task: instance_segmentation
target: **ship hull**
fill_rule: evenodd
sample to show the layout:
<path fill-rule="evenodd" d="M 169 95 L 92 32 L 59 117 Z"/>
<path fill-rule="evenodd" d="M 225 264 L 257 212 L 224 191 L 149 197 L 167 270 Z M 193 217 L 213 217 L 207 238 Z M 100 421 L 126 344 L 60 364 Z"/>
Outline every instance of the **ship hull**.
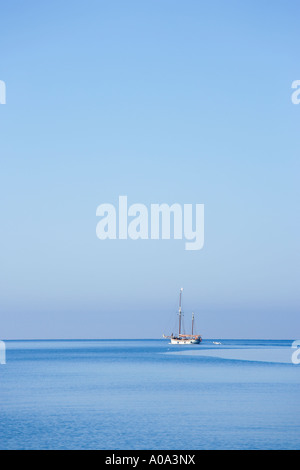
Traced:
<path fill-rule="evenodd" d="M 200 344 L 201 340 L 202 339 L 183 339 L 173 338 L 172 337 L 170 345 L 171 344 L 189 345 L 194 344 Z"/>

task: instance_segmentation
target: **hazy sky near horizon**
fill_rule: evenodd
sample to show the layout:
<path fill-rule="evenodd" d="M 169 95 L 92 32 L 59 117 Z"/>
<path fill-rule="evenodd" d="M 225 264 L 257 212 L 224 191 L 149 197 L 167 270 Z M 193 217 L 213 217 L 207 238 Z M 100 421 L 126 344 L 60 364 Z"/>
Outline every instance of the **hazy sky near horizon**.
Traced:
<path fill-rule="evenodd" d="M 300 338 L 299 247 L 299 173 L 300 105 L 291 104 L 292 82 L 300 79 L 299 46 L 299 3 L 290 1 L 252 1 L 146 0 L 28 1 L 1 2 L 1 47 L 0 80 L 6 81 L 7 105 L 0 105 L 1 166 L 0 179 L 1 202 L 0 257 L 0 339 L 41 338 L 157 338 L 170 331 L 175 321 L 180 286 L 184 286 L 183 307 L 187 325 L 194 310 L 200 332 L 207 338 L 283 338 L 296 339 Z M 96 236 L 96 207 L 103 203 L 117 204 L 119 195 L 127 195 L 129 203 L 205 204 L 205 245 L 201 251 L 184 251 L 184 240 L 118 240 L 100 241 Z"/>

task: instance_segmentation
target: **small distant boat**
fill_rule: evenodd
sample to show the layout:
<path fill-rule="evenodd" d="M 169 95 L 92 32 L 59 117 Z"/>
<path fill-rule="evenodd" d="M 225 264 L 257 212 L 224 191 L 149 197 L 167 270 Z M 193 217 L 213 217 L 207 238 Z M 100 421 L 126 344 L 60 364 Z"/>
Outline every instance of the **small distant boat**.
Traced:
<path fill-rule="evenodd" d="M 202 337 L 198 334 L 194 334 L 194 313 L 192 313 L 192 331 L 190 335 L 184 334 L 181 333 L 182 313 L 181 302 L 183 289 L 182 287 L 180 291 L 179 304 L 179 330 L 178 335 L 173 335 L 173 333 L 169 336 L 163 335 L 164 338 L 169 339 L 171 340 L 171 344 L 200 344 L 202 341 Z"/>
<path fill-rule="evenodd" d="M 213 342 L 213 344 L 217 345 L 221 345 L 223 343 L 219 342 Z"/>

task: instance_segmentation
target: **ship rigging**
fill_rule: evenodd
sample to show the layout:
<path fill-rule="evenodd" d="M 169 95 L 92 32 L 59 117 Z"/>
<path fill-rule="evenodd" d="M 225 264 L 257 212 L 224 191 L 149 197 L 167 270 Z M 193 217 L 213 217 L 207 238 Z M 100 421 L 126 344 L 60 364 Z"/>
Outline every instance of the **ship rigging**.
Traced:
<path fill-rule="evenodd" d="M 171 340 L 171 344 L 199 344 L 203 341 L 201 335 L 194 333 L 195 323 L 195 316 L 193 312 L 192 315 L 192 323 L 191 334 L 188 334 L 182 333 L 182 298 L 183 288 L 180 289 L 179 301 L 179 305 L 178 318 L 179 316 L 178 334 L 173 336 L 173 332 L 170 336 L 163 335 L 164 338 L 169 339 Z"/>

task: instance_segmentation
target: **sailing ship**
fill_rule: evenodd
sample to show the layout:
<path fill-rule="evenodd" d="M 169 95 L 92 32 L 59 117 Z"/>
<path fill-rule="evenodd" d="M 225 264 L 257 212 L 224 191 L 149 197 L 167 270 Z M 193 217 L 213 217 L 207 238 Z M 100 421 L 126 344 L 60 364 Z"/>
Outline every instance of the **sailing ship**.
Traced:
<path fill-rule="evenodd" d="M 192 330 L 190 335 L 181 333 L 182 327 L 182 307 L 181 305 L 183 288 L 180 289 L 179 304 L 179 314 L 178 312 L 179 320 L 179 327 L 178 334 L 174 336 L 173 332 L 170 336 L 163 335 L 164 338 L 169 339 L 171 340 L 171 344 L 199 344 L 203 341 L 201 335 L 197 334 L 194 333 L 194 313 L 192 313 Z"/>

